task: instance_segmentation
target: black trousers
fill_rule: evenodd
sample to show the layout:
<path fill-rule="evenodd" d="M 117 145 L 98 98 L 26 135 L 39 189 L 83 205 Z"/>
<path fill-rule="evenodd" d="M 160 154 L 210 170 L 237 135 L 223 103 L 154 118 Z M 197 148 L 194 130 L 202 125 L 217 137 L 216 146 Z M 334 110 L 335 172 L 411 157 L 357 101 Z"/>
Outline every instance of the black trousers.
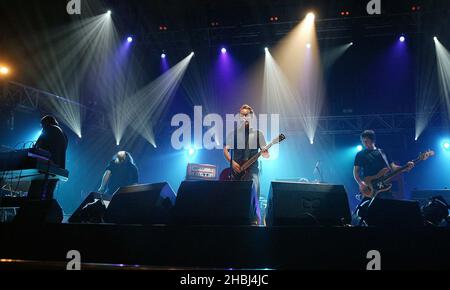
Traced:
<path fill-rule="evenodd" d="M 58 181 L 56 180 L 40 180 L 36 181 L 32 181 L 28 192 L 28 199 L 35 200 L 49 200 L 53 199 L 54 192 Z"/>

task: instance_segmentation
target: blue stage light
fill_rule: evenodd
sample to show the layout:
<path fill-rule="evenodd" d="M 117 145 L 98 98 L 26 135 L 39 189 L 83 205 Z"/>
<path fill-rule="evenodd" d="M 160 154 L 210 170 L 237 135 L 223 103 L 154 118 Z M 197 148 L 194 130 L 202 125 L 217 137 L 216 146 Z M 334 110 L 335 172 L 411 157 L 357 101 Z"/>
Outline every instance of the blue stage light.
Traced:
<path fill-rule="evenodd" d="M 400 42 L 405 42 L 406 39 L 405 36 L 401 36 L 399 39 Z"/>
<path fill-rule="evenodd" d="M 186 150 L 189 157 L 193 157 L 196 153 L 196 152 L 195 148 L 191 146 L 192 147 L 188 147 L 187 150 Z"/>
<path fill-rule="evenodd" d="M 127 38 L 127 42 L 129 43 L 133 42 L 133 38 L 131 36 Z"/>
<path fill-rule="evenodd" d="M 450 141 L 447 141 L 447 140 L 443 142 L 442 145 L 443 149 L 446 151 L 450 151 Z"/>
<path fill-rule="evenodd" d="M 33 141 L 37 141 L 42 134 L 43 130 L 42 129 L 40 130 L 35 134 L 34 134 L 32 142 Z"/>
<path fill-rule="evenodd" d="M 358 152 L 362 151 L 363 150 L 363 146 L 362 145 L 358 145 L 356 148 Z"/>

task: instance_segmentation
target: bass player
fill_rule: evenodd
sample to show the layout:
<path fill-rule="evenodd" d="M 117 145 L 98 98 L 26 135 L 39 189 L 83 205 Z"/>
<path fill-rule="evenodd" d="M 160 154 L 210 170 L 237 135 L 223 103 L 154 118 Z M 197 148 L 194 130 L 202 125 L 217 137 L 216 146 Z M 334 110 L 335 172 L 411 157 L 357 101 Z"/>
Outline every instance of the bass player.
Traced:
<path fill-rule="evenodd" d="M 356 210 L 355 213 L 358 217 L 364 219 L 367 215 L 367 209 L 372 199 L 367 193 L 370 189 L 368 185 L 364 181 L 365 177 L 377 175 L 382 169 L 387 168 L 393 171 L 402 168 L 394 163 L 390 163 L 384 151 L 376 147 L 376 133 L 372 130 L 366 130 L 361 134 L 360 139 L 365 149 L 357 153 L 355 159 L 353 172 L 354 178 L 358 185 L 360 191 L 361 201 Z M 393 195 L 391 191 L 380 192 L 376 197 L 379 198 L 392 199 Z M 413 162 L 408 162 L 407 167 L 407 171 L 409 171 L 414 167 L 415 163 Z"/>

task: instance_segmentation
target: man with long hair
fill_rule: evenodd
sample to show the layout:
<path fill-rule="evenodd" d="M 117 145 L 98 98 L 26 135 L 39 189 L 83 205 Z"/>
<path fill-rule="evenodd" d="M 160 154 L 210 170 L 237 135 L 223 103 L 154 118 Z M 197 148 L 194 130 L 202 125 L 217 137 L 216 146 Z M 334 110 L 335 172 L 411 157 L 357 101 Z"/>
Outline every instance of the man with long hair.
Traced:
<path fill-rule="evenodd" d="M 121 151 L 114 155 L 111 161 L 104 174 L 101 185 L 98 191 L 107 194 L 112 195 L 121 187 L 133 185 L 138 183 L 138 170 L 130 153 L 125 151 Z"/>

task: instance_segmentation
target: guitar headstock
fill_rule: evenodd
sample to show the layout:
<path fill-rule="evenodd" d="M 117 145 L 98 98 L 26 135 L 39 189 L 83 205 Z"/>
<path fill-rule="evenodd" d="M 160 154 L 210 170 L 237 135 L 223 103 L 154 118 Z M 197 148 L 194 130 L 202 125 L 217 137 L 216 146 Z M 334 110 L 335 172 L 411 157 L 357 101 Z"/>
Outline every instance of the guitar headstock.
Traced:
<path fill-rule="evenodd" d="M 420 154 L 419 159 L 423 161 L 424 161 L 435 155 L 435 152 L 433 150 L 429 150 L 425 152 Z"/>
<path fill-rule="evenodd" d="M 277 138 L 276 137 L 272 143 L 275 144 L 273 145 L 280 143 L 286 139 L 285 135 L 284 134 L 280 134 Z"/>

